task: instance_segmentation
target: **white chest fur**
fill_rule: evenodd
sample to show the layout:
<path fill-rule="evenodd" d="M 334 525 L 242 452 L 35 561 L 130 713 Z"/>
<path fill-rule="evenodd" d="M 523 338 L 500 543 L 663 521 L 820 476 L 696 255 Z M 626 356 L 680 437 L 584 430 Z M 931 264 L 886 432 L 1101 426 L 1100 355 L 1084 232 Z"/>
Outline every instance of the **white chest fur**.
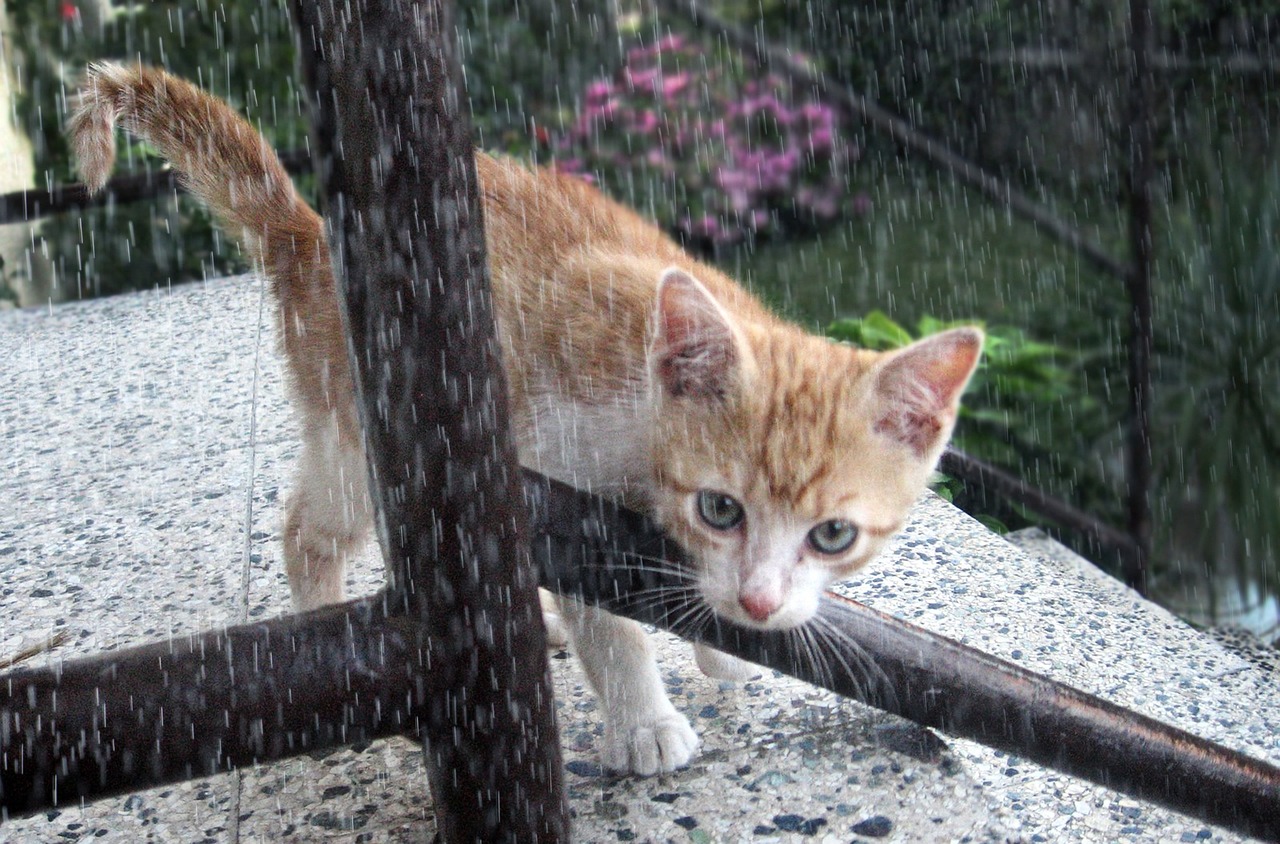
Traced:
<path fill-rule="evenodd" d="M 635 505 L 647 500 L 652 478 L 648 409 L 643 399 L 625 395 L 616 395 L 587 403 L 547 391 L 530 401 L 527 415 L 517 421 L 516 431 L 521 464 L 573 486 L 604 496 L 619 498 Z"/>

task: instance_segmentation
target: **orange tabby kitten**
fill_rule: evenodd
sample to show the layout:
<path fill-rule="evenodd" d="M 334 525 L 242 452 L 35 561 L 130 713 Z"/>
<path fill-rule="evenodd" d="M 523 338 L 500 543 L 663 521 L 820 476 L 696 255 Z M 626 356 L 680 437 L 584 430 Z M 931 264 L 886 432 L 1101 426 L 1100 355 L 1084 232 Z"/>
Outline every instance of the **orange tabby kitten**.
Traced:
<path fill-rule="evenodd" d="M 686 255 L 656 227 L 579 180 L 477 153 L 498 334 L 509 375 L 512 421 L 522 464 L 574 485 L 610 496 L 648 513 L 685 547 L 697 564 L 690 577 L 704 605 L 734 623 L 761 628 L 788 628 L 810 620 L 826 585 L 866 564 L 903 523 L 953 429 L 958 399 L 978 360 L 983 334 L 971 327 L 944 332 L 891 354 L 872 353 L 814 337 L 776 318 L 728 277 Z M 304 609 L 343 599 L 344 564 L 370 532 L 370 510 L 349 365 L 322 219 L 301 200 L 268 143 L 228 105 L 157 69 L 103 64 L 91 66 L 69 129 L 84 181 L 101 189 L 113 165 L 115 123 L 152 143 L 243 241 L 279 298 L 279 332 L 303 429 L 304 448 L 296 482 L 287 499 L 284 553 L 295 607 Z M 576 647 L 605 712 L 604 765 L 645 775 L 685 765 L 696 751 L 697 736 L 667 698 L 643 630 L 637 623 L 564 600 Z M 699 664 L 710 673 L 734 673 L 740 666 L 728 656 L 700 648 Z"/>

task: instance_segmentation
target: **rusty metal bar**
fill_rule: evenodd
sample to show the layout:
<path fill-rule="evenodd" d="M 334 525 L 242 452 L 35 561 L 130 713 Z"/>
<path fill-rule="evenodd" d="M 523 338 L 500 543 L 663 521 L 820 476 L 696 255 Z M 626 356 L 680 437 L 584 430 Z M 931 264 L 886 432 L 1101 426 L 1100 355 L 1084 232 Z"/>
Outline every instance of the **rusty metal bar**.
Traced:
<path fill-rule="evenodd" d="M 923 725 L 968 738 L 1107 787 L 1246 834 L 1280 842 L 1280 769 L 1274 766 L 911 625 L 863 605 L 837 597 L 821 606 L 824 623 L 839 631 L 837 637 L 866 651 L 884 689 L 869 699 L 894 701 L 891 711 Z M 860 682 L 837 673 L 834 691 L 856 697 Z M 788 667 L 774 666 L 791 674 L 813 670 L 793 657 Z M 763 647 L 781 648 L 755 641 L 740 650 L 745 656 Z"/>
<path fill-rule="evenodd" d="M 370 598 L 305 614 L 190 636 L 68 662 L 49 669 L 23 669 L 0 677 L 0 819 L 221 772 L 323 748 L 412 731 L 416 726 L 407 700 L 412 680 L 425 671 L 406 623 L 388 622 L 380 599 Z"/>
<path fill-rule="evenodd" d="M 984 462 L 949 446 L 942 456 L 939 466 L 940 470 L 1012 501 L 1032 512 L 1053 522 L 1062 527 L 1081 534 L 1096 547 L 1111 549 L 1124 566 L 1143 555 L 1143 551 L 1133 536 L 1089 514 L 1000 468 Z"/>
<path fill-rule="evenodd" d="M 441 839 L 450 842 L 567 842 L 568 814 L 536 571 L 531 564 L 519 466 L 509 428 L 506 387 L 491 309 L 478 181 L 451 3 L 365 0 L 339 3 L 294 0 L 292 6 L 317 129 L 317 165 L 349 341 L 391 598 L 422 631 L 414 646 L 431 657 L 431 678 L 412 702 L 425 742 L 426 763 Z"/>
<path fill-rule="evenodd" d="M 486 587 L 512 590 L 522 638 L 541 627 L 528 569 L 506 567 L 497 548 L 517 548 L 524 534 L 510 443 L 491 448 L 492 419 L 504 420 L 502 381 L 473 381 L 474 393 L 462 389 L 462 375 L 494 362 L 491 322 L 462 309 L 470 301 L 486 304 L 473 175 L 457 135 L 442 139 L 430 129 L 456 125 L 443 83 L 457 68 L 437 53 L 444 28 L 427 7 L 394 6 L 410 16 L 399 31 L 429 38 L 426 49 L 396 54 L 390 18 L 348 5 L 342 13 L 365 16 L 310 67 L 319 97 L 322 118 L 342 129 L 348 161 L 330 159 L 330 193 L 348 225 L 358 208 L 366 226 L 363 238 L 335 238 L 349 273 L 356 277 L 389 254 L 393 300 L 358 301 L 371 290 L 356 282 L 350 324 L 369 353 L 357 359 L 372 404 L 366 414 L 379 462 L 374 489 L 385 506 L 382 537 L 391 554 L 395 591 L 310 615 L 211 633 L 0 678 L 0 805 L 6 814 L 28 813 L 68 798 L 100 796 L 421 726 L 425 730 L 442 830 L 450 838 L 564 839 L 568 832 L 545 806 L 558 800 L 559 761 L 547 755 L 548 741 L 518 736 L 533 761 L 510 778 L 501 765 L 515 752 L 507 726 L 554 737 L 531 718 L 551 709 L 544 651 L 517 650 L 503 600 L 484 603 Z M 1244 832 L 1280 841 L 1280 770 L 857 605 L 826 601 L 821 614 L 852 650 L 837 652 L 824 645 L 815 663 L 802 657 L 785 636 L 715 625 L 679 632 L 911 718 Z M 680 564 L 679 551 L 639 516 L 541 478 L 522 490 L 537 529 L 532 551 L 552 586 L 584 594 L 616 611 L 666 626 L 670 613 L 642 591 L 659 585 L 654 560 Z M 363 48 L 362 37 L 374 45 L 362 59 L 404 59 L 416 73 L 355 75 L 342 62 Z M 415 411 L 430 426 L 453 425 L 449 463 L 438 459 L 442 444 L 428 435 L 396 440 L 415 431 L 397 420 Z M 435 381 L 476 402 L 449 420 L 434 392 L 416 393 L 417 377 Z M 406 118 L 412 139 L 441 139 L 433 149 L 388 149 L 369 140 L 398 126 Z M 410 199 L 463 199 L 456 219 L 433 208 L 432 225 L 418 225 Z M 474 682 L 510 665 L 517 673 L 526 655 L 535 667 L 506 699 L 500 683 Z M 475 342 L 428 346 L 433 352 L 403 355 L 396 338 L 441 340 L 448 329 Z M 319 33 L 334 23 L 335 7 L 309 7 L 294 10 Z M 451 742 L 455 725 L 497 738 L 489 747 L 471 748 Z M 486 607 L 491 623 L 448 626 L 462 605 Z M 471 495 L 495 477 L 496 511 L 469 507 Z M 377 156 L 383 178 L 363 182 L 344 169 Z M 410 539 L 396 528 L 413 522 L 462 526 Z M 445 493 L 436 510 L 422 498 L 436 481 Z M 364 114 L 370 90 L 385 109 Z M 470 272 L 462 286 L 435 283 Z M 409 101 L 427 113 L 394 113 Z M 450 790 L 455 775 L 476 791 Z M 431 69 L 426 80 L 415 75 L 424 59 Z M 379 451 L 377 436 L 391 437 L 389 449 Z M 414 445 L 435 450 L 435 462 Z M 547 803 L 529 789 L 549 791 Z M 497 802 L 514 781 L 515 794 Z"/>

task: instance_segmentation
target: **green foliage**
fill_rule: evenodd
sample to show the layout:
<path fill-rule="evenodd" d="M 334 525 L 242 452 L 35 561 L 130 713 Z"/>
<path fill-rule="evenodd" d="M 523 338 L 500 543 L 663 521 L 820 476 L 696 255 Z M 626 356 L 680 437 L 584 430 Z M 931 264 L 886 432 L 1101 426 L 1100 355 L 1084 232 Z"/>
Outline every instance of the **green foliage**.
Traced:
<path fill-rule="evenodd" d="M 829 337 L 861 347 L 878 351 L 884 351 L 899 348 L 908 344 L 914 339 L 910 333 L 886 314 L 878 310 L 874 310 L 865 317 L 841 319 L 829 325 L 826 332 Z"/>
<path fill-rule="evenodd" d="M 1153 445 L 1158 481 L 1159 524 L 1169 526 L 1156 537 L 1163 548 L 1194 554 L 1217 571 L 1235 571 L 1273 595 L 1280 592 L 1280 440 L 1274 426 L 1280 417 L 1280 198 L 1280 157 L 1273 155 L 1262 169 L 1248 167 L 1217 144 L 1208 144 L 1202 157 L 1189 161 L 1185 175 L 1188 209 L 1187 218 L 1171 221 L 1179 249 L 1164 270 L 1175 282 L 1158 290 L 1155 359 L 1158 438 Z"/>
<path fill-rule="evenodd" d="M 975 508 L 969 503 L 971 499 L 964 483 L 959 479 L 941 472 L 935 472 L 929 483 L 930 488 L 941 498 L 963 509 L 990 531 L 999 535 L 1004 535 L 1010 531 L 1009 525 L 1002 519 L 990 513 Z"/>
<path fill-rule="evenodd" d="M 101 22 L 88 22 L 83 15 L 93 4 L 85 3 L 81 12 L 61 0 L 11 0 L 8 7 L 19 43 L 25 83 L 18 112 L 35 145 L 37 169 L 49 170 L 56 182 L 71 179 L 70 159 L 62 126 L 66 116 L 66 98 L 87 63 L 94 60 L 140 61 L 165 68 L 233 102 L 280 148 L 300 147 L 308 127 L 301 105 L 303 93 L 296 83 L 292 28 L 285 6 L 272 0 L 237 0 L 233 2 L 158 0 L 112 7 Z M 126 167 L 145 163 L 125 155 Z"/>

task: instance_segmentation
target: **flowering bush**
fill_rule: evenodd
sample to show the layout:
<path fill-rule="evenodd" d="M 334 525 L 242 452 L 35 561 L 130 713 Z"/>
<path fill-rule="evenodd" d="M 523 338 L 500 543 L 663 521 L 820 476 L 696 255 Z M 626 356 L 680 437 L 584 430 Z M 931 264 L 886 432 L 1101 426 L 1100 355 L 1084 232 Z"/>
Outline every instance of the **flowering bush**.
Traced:
<path fill-rule="evenodd" d="M 559 170 L 603 181 L 690 238 L 708 245 L 732 244 L 753 236 L 814 227 L 849 212 L 865 214 L 871 204 L 865 194 L 849 197 L 848 172 L 860 152 L 843 137 L 837 114 L 829 105 L 808 98 L 797 103 L 787 82 L 771 73 L 748 81 L 706 64 L 701 52 L 674 34 L 651 45 L 632 48 L 616 77 L 592 81 L 582 94 L 579 108 L 566 132 L 553 141 Z"/>

